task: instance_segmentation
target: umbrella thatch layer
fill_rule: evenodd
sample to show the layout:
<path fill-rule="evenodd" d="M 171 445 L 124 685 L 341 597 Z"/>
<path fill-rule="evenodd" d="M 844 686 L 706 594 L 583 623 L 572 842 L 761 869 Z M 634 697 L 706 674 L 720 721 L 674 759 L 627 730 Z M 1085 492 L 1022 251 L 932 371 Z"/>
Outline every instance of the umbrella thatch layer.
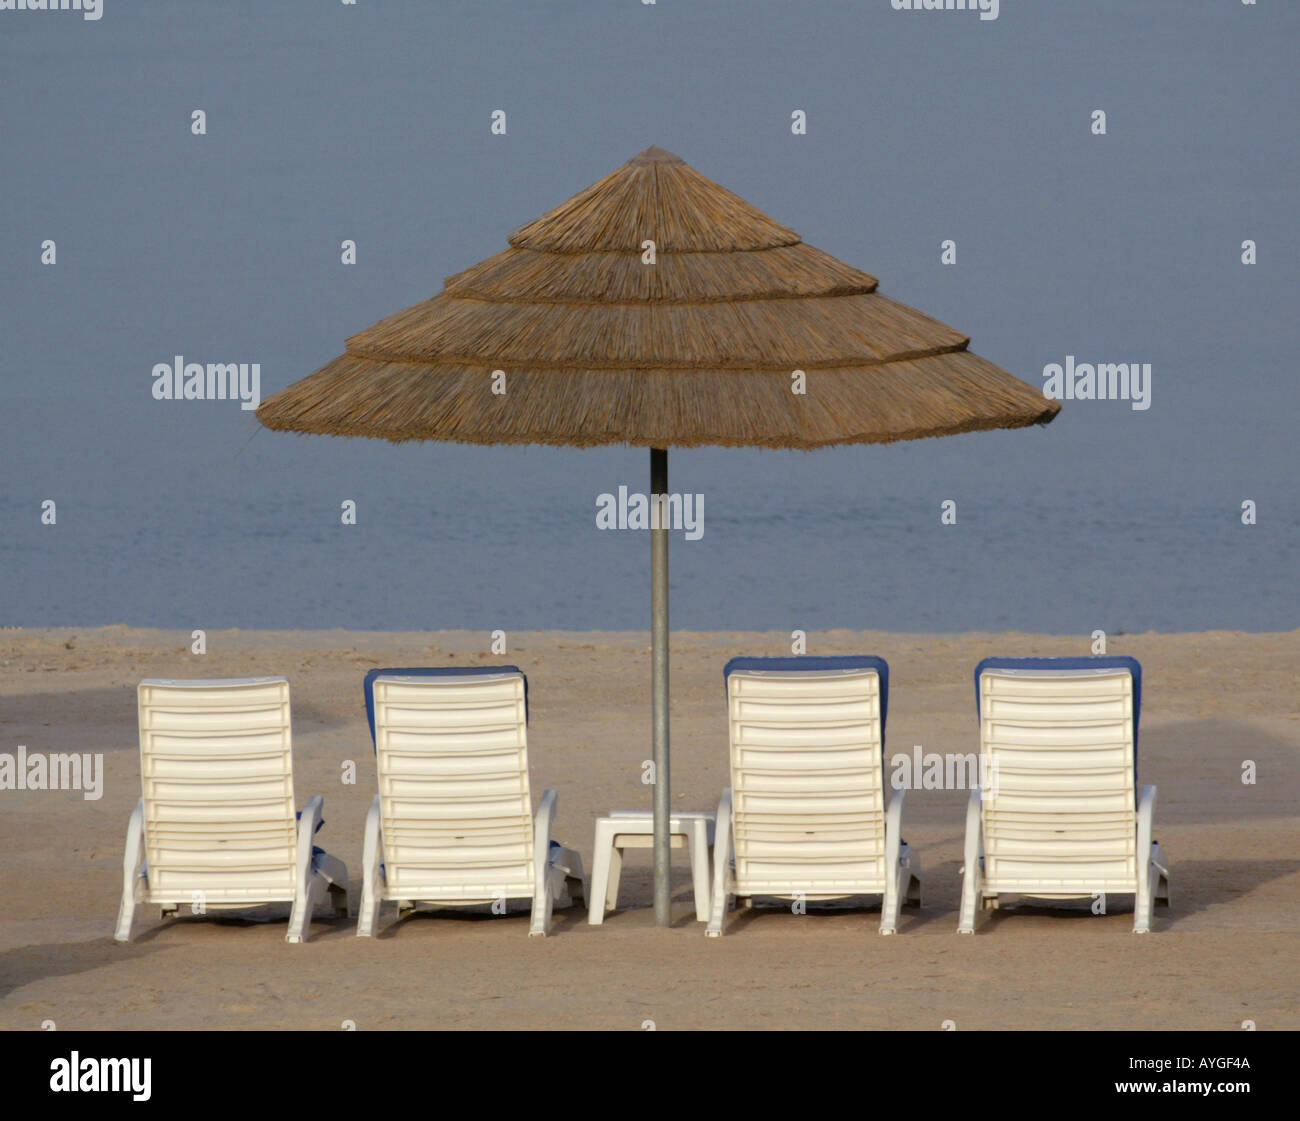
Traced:
<path fill-rule="evenodd" d="M 841 443 L 881 442 L 1048 422 L 1060 405 L 967 349 L 969 337 L 878 293 L 876 278 L 802 242 L 799 236 L 664 150 L 651 148 L 513 235 L 507 250 L 447 279 L 443 291 L 350 337 L 343 355 L 265 402 L 256 415 L 269 428 L 331 434 L 486 443 L 670 446 L 731 445 L 810 448 Z M 795 369 L 805 371 L 805 393 L 793 392 Z M 655 242 L 655 263 L 643 261 L 645 241 Z"/>

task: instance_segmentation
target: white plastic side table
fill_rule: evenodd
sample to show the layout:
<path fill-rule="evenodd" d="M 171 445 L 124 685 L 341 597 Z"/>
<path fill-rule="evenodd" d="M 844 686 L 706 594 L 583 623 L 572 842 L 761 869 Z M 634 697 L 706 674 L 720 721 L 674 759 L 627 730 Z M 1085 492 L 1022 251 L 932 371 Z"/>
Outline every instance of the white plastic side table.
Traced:
<path fill-rule="evenodd" d="M 653 848 L 653 814 L 648 811 L 615 810 L 608 816 L 598 818 L 595 827 L 594 860 L 589 901 L 589 925 L 601 925 L 606 913 L 616 908 L 623 850 L 627 848 Z M 677 811 L 670 816 L 670 847 L 675 848 L 689 847 L 697 921 L 707 921 L 710 914 L 710 872 L 716 813 L 703 811 Z"/>

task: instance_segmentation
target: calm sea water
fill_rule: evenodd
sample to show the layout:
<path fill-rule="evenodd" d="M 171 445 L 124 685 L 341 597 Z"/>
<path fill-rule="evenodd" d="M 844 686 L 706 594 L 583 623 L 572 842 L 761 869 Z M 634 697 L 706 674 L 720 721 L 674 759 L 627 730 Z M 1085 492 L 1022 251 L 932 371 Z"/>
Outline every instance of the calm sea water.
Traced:
<path fill-rule="evenodd" d="M 406 446 L 260 432 L 234 404 L 154 402 L 149 371 L 168 360 L 259 362 L 267 395 L 340 353 L 345 336 L 438 290 L 442 278 L 504 247 L 506 235 L 654 142 L 669 148 L 826 250 L 881 277 L 883 291 L 973 335 L 973 349 L 1035 384 L 1053 361 L 1151 362 L 1152 408 L 1074 401 L 1049 428 L 802 454 L 708 449 L 672 453 L 671 489 L 704 494 L 703 538 L 672 541 L 673 626 L 692 629 L 869 627 L 913 631 L 1007 628 L 1066 633 L 1298 626 L 1297 404 L 1297 96 L 1292 55 L 1300 9 L 1223 5 L 1190 17 L 1179 3 L 1006 6 L 994 23 L 955 13 L 894 13 L 887 3 L 828 3 L 805 15 L 782 4 L 421 6 L 108 3 L 97 24 L 68 13 L 0 13 L 1 127 L 7 185 L 0 221 L 0 624 L 408 628 L 630 628 L 648 624 L 648 535 L 596 529 L 596 495 L 649 482 L 645 451 Z M 490 136 L 489 114 L 507 109 L 508 135 Z M 791 136 L 791 109 L 808 111 L 808 135 Z M 1109 111 L 1106 137 L 1088 132 L 1095 107 Z M 358 264 L 339 264 L 341 239 L 357 240 Z M 208 112 L 207 136 L 190 135 L 193 108 Z M 941 266 L 939 243 L 957 241 L 958 264 Z M 58 265 L 39 263 L 44 239 L 57 241 Z M 1242 240 L 1257 241 L 1258 264 L 1240 264 Z M 342 501 L 357 502 L 357 525 L 341 525 Z M 40 524 L 44 500 L 57 502 L 57 524 Z M 956 502 L 957 524 L 940 524 L 943 501 Z M 1257 525 L 1241 524 L 1245 499 L 1257 503 Z"/>
<path fill-rule="evenodd" d="M 596 495 L 622 485 L 645 491 L 648 456 L 642 452 L 403 447 L 262 433 L 238 458 L 202 461 L 180 476 L 144 474 L 129 486 L 107 473 L 64 491 L 55 527 L 40 525 L 35 505 L 6 502 L 4 518 L 17 529 L 0 546 L 4 572 L 3 617 L 10 624 L 395 628 L 629 628 L 648 624 L 648 534 L 596 528 Z M 924 631 L 1008 628 L 1050 632 L 1295 627 L 1297 527 L 1289 496 L 1256 489 L 1259 525 L 1243 526 L 1232 484 L 1182 496 L 1156 492 L 1115 465 L 1078 481 L 1052 462 L 1057 433 L 1047 429 L 885 447 L 804 453 L 686 452 L 671 456 L 672 489 L 704 495 L 702 538 L 672 534 L 673 626 L 694 629 L 861 627 Z M 357 502 L 357 525 L 341 524 L 344 499 Z M 941 524 L 941 501 L 956 502 L 957 524 Z M 278 467 L 285 442 L 298 459 L 291 473 Z M 989 443 L 1007 458 L 990 465 Z"/>

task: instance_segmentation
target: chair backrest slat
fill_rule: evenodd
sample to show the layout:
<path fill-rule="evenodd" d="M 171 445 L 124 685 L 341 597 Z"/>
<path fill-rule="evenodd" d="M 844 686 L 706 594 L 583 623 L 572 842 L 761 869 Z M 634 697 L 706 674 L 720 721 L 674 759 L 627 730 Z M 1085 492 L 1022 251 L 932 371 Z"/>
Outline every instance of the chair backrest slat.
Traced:
<path fill-rule="evenodd" d="M 883 891 L 885 876 L 885 796 L 882 765 L 887 669 L 879 659 L 818 659 L 815 669 L 771 668 L 801 663 L 800 659 L 738 659 L 729 664 L 727 673 L 736 881 L 740 893 L 831 897 Z"/>
<path fill-rule="evenodd" d="M 460 899 L 532 894 L 533 820 L 528 771 L 524 675 L 515 669 L 474 673 L 421 675 L 380 672 L 367 679 L 372 696 L 387 883 L 391 892 L 412 899 Z"/>
<path fill-rule="evenodd" d="M 205 903 L 293 899 L 297 831 L 293 783 L 289 685 L 284 678 L 186 681 L 150 679 L 139 683 L 138 702 L 142 784 L 145 810 L 145 842 L 151 900 L 190 902 L 198 892 Z"/>
<path fill-rule="evenodd" d="M 1136 778 L 1137 676 L 1128 666 L 1111 661 L 1086 668 L 1057 668 L 1044 659 L 987 666 L 978 673 L 981 751 L 986 783 L 981 807 L 985 850 L 985 876 L 990 888 L 1011 893 L 1055 893 L 1134 890 L 1137 875 L 1135 782 Z"/>

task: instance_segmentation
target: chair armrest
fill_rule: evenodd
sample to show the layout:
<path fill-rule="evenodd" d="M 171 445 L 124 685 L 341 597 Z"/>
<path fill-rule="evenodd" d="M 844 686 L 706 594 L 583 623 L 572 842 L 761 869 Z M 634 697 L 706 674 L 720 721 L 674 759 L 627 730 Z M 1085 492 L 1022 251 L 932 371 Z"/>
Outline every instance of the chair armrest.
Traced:
<path fill-rule="evenodd" d="M 972 789 L 967 807 L 963 870 L 978 872 L 982 843 L 981 810 L 983 791 L 977 787 Z"/>
<path fill-rule="evenodd" d="M 295 866 L 298 874 L 302 879 L 301 887 L 305 894 L 309 885 L 312 863 L 313 838 L 323 821 L 323 795 L 316 794 L 310 797 L 299 817 Z"/>
<path fill-rule="evenodd" d="M 906 789 L 900 788 L 894 792 L 886 810 L 885 833 L 886 861 L 886 882 L 891 893 L 896 890 L 898 885 L 899 861 L 901 838 L 901 821 Z"/>
<path fill-rule="evenodd" d="M 1157 787 L 1153 784 L 1144 786 L 1137 814 L 1137 841 L 1136 848 L 1138 883 L 1139 889 L 1145 892 L 1148 888 L 1154 815 Z"/>
<path fill-rule="evenodd" d="M 535 814 L 534 833 L 534 885 L 536 891 L 544 891 L 548 867 L 551 836 L 557 810 L 558 796 L 555 789 L 549 787 L 543 793 Z"/>
<path fill-rule="evenodd" d="M 128 820 L 127 839 L 124 856 L 124 874 L 128 879 L 134 876 L 139 870 L 144 857 L 144 798 L 140 797 Z"/>
<path fill-rule="evenodd" d="M 713 881 L 711 897 L 711 912 L 705 933 L 707 937 L 721 937 L 726 912 L 728 879 L 732 837 L 732 812 L 733 788 L 723 788 L 716 812 L 713 854 Z"/>
<path fill-rule="evenodd" d="M 897 842 L 901 841 L 901 820 L 903 807 L 907 790 L 905 788 L 894 791 L 887 808 L 886 819 L 886 834 L 887 844 L 897 852 Z"/>

